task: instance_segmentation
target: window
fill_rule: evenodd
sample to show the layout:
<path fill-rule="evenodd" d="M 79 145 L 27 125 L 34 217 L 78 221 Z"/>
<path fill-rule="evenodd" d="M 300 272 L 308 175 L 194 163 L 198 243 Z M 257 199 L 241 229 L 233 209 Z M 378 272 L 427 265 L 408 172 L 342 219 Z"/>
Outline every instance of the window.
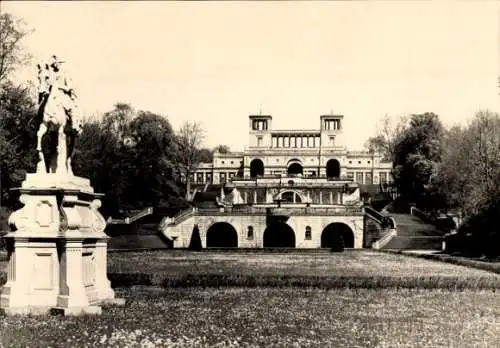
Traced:
<path fill-rule="evenodd" d="M 225 164 L 225 160 L 224 162 L 222 159 L 221 164 Z"/>
<path fill-rule="evenodd" d="M 225 183 L 226 181 L 226 173 L 220 173 L 220 181 L 221 183 Z"/>
<path fill-rule="evenodd" d="M 306 240 L 310 240 L 312 239 L 312 235 L 311 228 L 310 226 L 306 226 L 305 234 L 305 238 Z"/>
<path fill-rule="evenodd" d="M 372 163 L 370 162 L 372 161 L 367 161 L 368 164 Z"/>
<path fill-rule="evenodd" d="M 334 136 L 330 136 L 329 138 L 330 144 L 330 146 L 334 146 L 334 142 L 335 138 Z"/>
<path fill-rule="evenodd" d="M 210 173 L 206 173 L 206 181 L 210 183 L 212 182 L 212 174 Z"/>
<path fill-rule="evenodd" d="M 234 161 L 230 161 L 230 164 L 234 164 Z"/>
<path fill-rule="evenodd" d="M 351 160 L 347 163 L 352 164 L 352 161 Z"/>
<path fill-rule="evenodd" d="M 195 182 L 195 174 L 193 173 L 191 173 L 189 177 L 190 182 Z"/>
<path fill-rule="evenodd" d="M 380 183 L 382 184 L 387 183 L 387 173 L 385 172 L 381 172 L 379 173 Z"/>
<path fill-rule="evenodd" d="M 363 162 L 359 161 L 358 160 L 358 164 L 361 164 Z"/>
<path fill-rule="evenodd" d="M 354 180 L 354 172 L 347 172 L 347 179 L 350 180 Z"/>
<path fill-rule="evenodd" d="M 230 172 L 229 175 L 229 179 L 233 179 L 235 175 L 235 173 L 234 172 Z"/>
<path fill-rule="evenodd" d="M 363 172 L 357 172 L 356 175 L 356 182 L 359 183 L 363 183 Z"/>
<path fill-rule="evenodd" d="M 260 147 L 262 146 L 262 138 L 263 140 L 262 136 L 258 136 L 260 137 L 257 137 L 257 146 Z"/>
<path fill-rule="evenodd" d="M 254 239 L 254 235 L 253 226 L 248 226 L 247 237 L 248 240 L 252 240 Z"/>
<path fill-rule="evenodd" d="M 203 183 L 204 181 L 204 173 L 197 173 L 196 178 L 197 183 Z"/>
<path fill-rule="evenodd" d="M 368 184 L 373 184 L 372 180 L 372 176 L 371 172 L 366 172 L 365 175 L 365 183 Z"/>

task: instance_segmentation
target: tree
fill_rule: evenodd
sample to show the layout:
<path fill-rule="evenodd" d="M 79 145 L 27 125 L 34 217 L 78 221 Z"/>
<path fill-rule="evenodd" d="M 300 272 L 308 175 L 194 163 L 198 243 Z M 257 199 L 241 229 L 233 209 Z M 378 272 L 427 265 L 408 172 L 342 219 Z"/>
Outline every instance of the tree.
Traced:
<path fill-rule="evenodd" d="M 444 197 L 447 205 L 459 208 L 465 216 L 471 216 L 478 213 L 488 205 L 499 194 L 500 164 L 500 115 L 488 111 L 479 111 L 467 127 L 454 127 L 449 130 L 444 138 L 442 160 L 433 182 L 435 187 Z"/>
<path fill-rule="evenodd" d="M 433 113 L 426 113 L 412 115 L 408 126 L 404 130 L 394 146 L 393 174 L 394 182 L 402 196 L 408 200 L 420 202 L 423 199 L 427 190 L 432 176 L 435 172 L 441 159 L 443 134 L 444 128 L 437 115 Z"/>
<path fill-rule="evenodd" d="M 12 193 L 9 189 L 20 185 L 27 171 L 32 172 L 35 170 L 37 161 L 36 144 L 36 131 L 35 126 L 36 107 L 27 89 L 16 86 L 10 83 L 4 83 L 0 89 L 0 167 L 1 171 L 0 180 L 1 185 L 0 194 L 0 203 L 4 203 L 10 206 L 16 203 Z"/>
<path fill-rule="evenodd" d="M 217 152 L 222 154 L 226 154 L 230 153 L 230 149 L 229 146 L 220 144 L 219 145 L 215 147 L 214 152 Z"/>
<path fill-rule="evenodd" d="M 401 137 L 408 124 L 408 117 L 404 116 L 396 117 L 392 117 L 387 114 L 378 122 L 376 134 L 368 139 L 365 144 L 366 149 L 371 152 L 378 152 L 382 154 L 384 161 L 394 161 L 395 146 Z"/>
<path fill-rule="evenodd" d="M 136 112 L 133 107 L 129 104 L 123 103 L 116 103 L 113 110 L 105 113 L 103 117 L 103 123 L 102 125 L 106 130 L 115 134 L 117 141 L 124 142 L 130 139 L 131 135 L 130 128 L 130 124 L 136 116 Z"/>
<path fill-rule="evenodd" d="M 134 166 L 136 169 L 135 179 L 130 191 L 131 193 L 131 200 L 141 202 L 145 205 L 151 205 L 155 207 L 165 208 L 174 206 L 179 207 L 183 204 L 181 197 L 181 192 L 176 184 L 178 181 L 179 174 L 176 168 L 176 161 L 178 157 L 178 147 L 176 135 L 169 121 L 163 116 L 146 111 L 139 111 L 137 116 L 132 122 L 130 126 L 132 131 L 135 151 L 135 159 Z"/>
<path fill-rule="evenodd" d="M 178 150 L 178 155 L 177 162 L 181 172 L 181 174 L 184 178 L 186 182 L 186 198 L 190 191 L 190 176 L 197 168 L 200 162 L 200 149 L 204 139 L 204 132 L 201 126 L 198 122 L 192 122 L 186 121 L 181 127 L 178 132 L 177 138 Z"/>
<path fill-rule="evenodd" d="M 6 81 L 11 73 L 20 65 L 27 63 L 31 57 L 29 54 L 25 53 L 21 44 L 23 38 L 27 36 L 32 31 L 27 28 L 25 23 L 21 20 L 8 13 L 0 14 L 0 84 Z"/>
<path fill-rule="evenodd" d="M 211 163 L 213 160 L 213 150 L 207 149 L 208 148 L 203 148 L 201 149 L 200 150 L 200 155 L 199 153 L 200 159 L 199 157 L 200 163 Z"/>

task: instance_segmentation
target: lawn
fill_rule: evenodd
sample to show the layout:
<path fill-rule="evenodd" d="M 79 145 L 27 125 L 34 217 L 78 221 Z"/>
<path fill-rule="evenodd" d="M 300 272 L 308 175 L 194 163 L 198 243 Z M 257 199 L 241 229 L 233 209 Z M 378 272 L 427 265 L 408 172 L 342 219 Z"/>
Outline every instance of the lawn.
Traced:
<path fill-rule="evenodd" d="M 211 252 L 157 251 L 145 253 L 114 253 L 109 255 L 109 268 L 110 278 L 116 286 L 139 284 L 145 285 L 184 286 L 311 286 L 327 288 L 348 287 L 374 288 L 387 287 L 430 288 L 464 288 L 479 289 L 500 288 L 500 275 L 463 266 L 430 260 L 418 259 L 402 255 L 383 253 L 367 250 L 355 250 L 342 253 L 257 253 Z"/>
<path fill-rule="evenodd" d="M 500 274 L 433 260 L 418 259 L 403 255 L 384 253 L 367 250 L 353 250 L 340 253 L 280 253 L 196 252 L 169 250 L 157 251 L 108 253 L 108 275 L 114 287 L 138 285 L 160 285 L 165 287 L 216 286 L 250 286 L 301 287 L 340 288 L 344 287 L 359 288 L 386 288 L 477 289 L 500 289 Z M 0 285 L 6 281 L 6 272 L 0 272 Z M 6 269 L 5 255 L 0 264 L 1 269 Z"/>
<path fill-rule="evenodd" d="M 190 252 L 164 251 L 109 253 L 108 273 L 116 288 L 117 295 L 127 300 L 126 307 L 106 307 L 101 316 L 67 317 L 4 317 L 0 319 L 0 347 L 256 347 L 261 346 L 326 347 L 500 347 L 500 297 L 500 274 L 442 262 L 367 250 L 338 253 L 285 253 Z M 147 286 L 133 284 L 159 285 Z"/>
<path fill-rule="evenodd" d="M 210 288 L 168 289 L 151 287 L 118 289 L 119 295 L 128 299 L 128 306 L 107 308 L 100 317 L 50 317 L 42 319 L 34 317 L 15 317 L 3 318 L 0 328 L 0 341 L 3 347 L 241 347 L 273 346 L 293 347 L 500 347 L 500 310 L 498 294 L 492 291 L 465 291 L 390 289 L 338 289 L 332 290 L 285 288 L 228 288 L 220 289 Z"/>

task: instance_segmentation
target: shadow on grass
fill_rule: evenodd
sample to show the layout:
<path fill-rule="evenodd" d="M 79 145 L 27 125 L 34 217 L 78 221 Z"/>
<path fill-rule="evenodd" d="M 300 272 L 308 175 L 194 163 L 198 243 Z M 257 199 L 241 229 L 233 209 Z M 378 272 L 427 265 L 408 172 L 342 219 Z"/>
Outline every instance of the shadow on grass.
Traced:
<path fill-rule="evenodd" d="M 161 286 L 167 288 L 189 288 L 193 287 L 210 288 L 235 287 L 246 287 L 255 288 L 259 287 L 288 288 L 309 288 L 332 289 L 351 288 L 358 289 L 362 288 L 367 289 L 435 289 L 458 290 L 471 289 L 475 290 L 484 289 L 500 289 L 500 278 L 490 276 L 486 277 L 436 276 L 412 276 L 402 277 L 380 276 L 341 276 L 333 277 L 286 275 L 235 275 L 213 274 L 187 274 L 176 276 L 162 276 L 158 274 L 128 273 L 112 273 L 108 275 L 113 287 L 130 287 L 135 285 L 150 286 Z"/>

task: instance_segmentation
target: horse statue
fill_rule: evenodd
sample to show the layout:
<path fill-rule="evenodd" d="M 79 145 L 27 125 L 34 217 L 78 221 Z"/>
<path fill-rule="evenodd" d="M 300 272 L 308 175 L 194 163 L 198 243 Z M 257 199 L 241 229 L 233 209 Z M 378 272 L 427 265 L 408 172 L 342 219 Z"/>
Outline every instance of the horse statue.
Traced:
<path fill-rule="evenodd" d="M 52 56 L 50 63 L 38 64 L 38 80 L 39 84 L 38 95 L 38 109 L 37 122 L 38 126 L 37 139 L 37 148 L 40 158 L 37 168 L 37 173 L 52 173 L 73 175 L 71 164 L 71 159 L 73 155 L 76 138 L 80 133 L 82 128 L 82 121 L 77 108 L 76 95 L 69 80 L 63 73 L 61 67 L 62 61 L 58 60 L 56 56 Z M 51 142 L 51 146 L 47 156 L 44 156 L 42 149 L 42 139 L 47 132 L 53 133 L 57 133 L 57 141 Z"/>

